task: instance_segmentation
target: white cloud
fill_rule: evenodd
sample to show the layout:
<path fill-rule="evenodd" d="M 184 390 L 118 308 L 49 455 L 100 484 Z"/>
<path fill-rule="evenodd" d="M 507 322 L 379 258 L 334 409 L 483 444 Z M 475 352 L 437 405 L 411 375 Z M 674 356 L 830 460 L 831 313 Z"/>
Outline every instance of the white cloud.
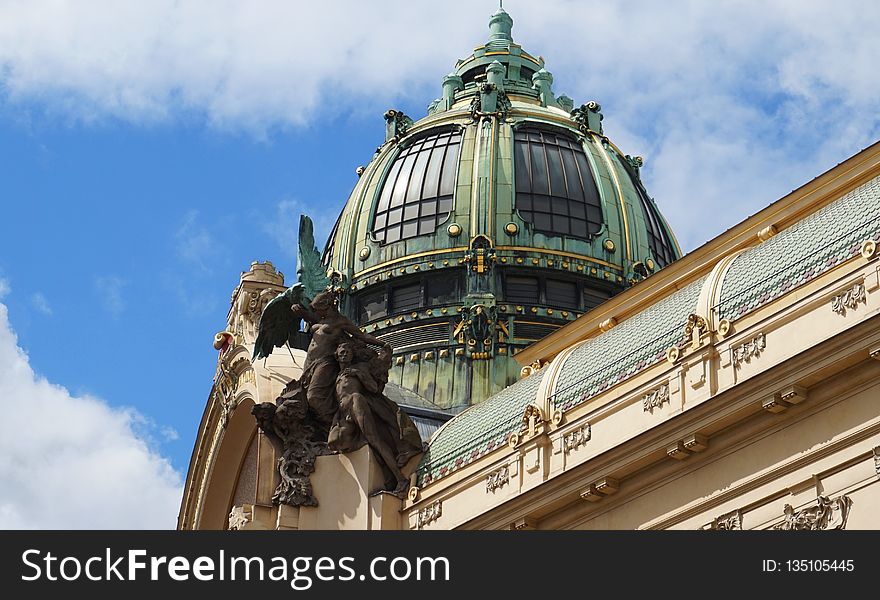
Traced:
<path fill-rule="evenodd" d="M 2 299 L 10 293 L 11 293 L 11 287 L 7 279 L 0 277 L 0 299 Z"/>
<path fill-rule="evenodd" d="M 53 311 L 45 295 L 40 292 L 36 292 L 31 295 L 31 304 L 37 311 L 46 316 L 52 316 Z"/>
<path fill-rule="evenodd" d="M 537 4 L 511 0 L 506 7 L 515 20 L 514 36 L 528 51 L 543 55 L 556 78 L 555 91 L 571 95 L 579 103 L 596 98 L 604 107 L 606 132 L 625 152 L 646 157 L 645 181 L 687 248 L 692 248 L 880 138 L 880 78 L 876 77 L 876 57 L 880 55 L 880 5 L 866 0 L 847 3 L 774 0 L 747 2 L 577 2 L 549 0 Z M 405 0 L 387 0 L 381 3 L 343 0 L 327 3 L 196 1 L 38 3 L 21 0 L 0 6 L 0 85 L 9 106 L 31 111 L 35 105 L 76 120 L 116 118 L 139 122 L 200 116 L 216 127 L 264 134 L 274 128 L 296 126 L 354 112 L 376 115 L 403 99 L 427 103 L 440 94 L 440 78 L 487 36 L 486 25 L 495 5 L 450 0 L 426 13 Z M 207 238 L 195 237 L 191 251 L 196 254 Z"/>
<path fill-rule="evenodd" d="M 174 528 L 182 490 L 180 476 L 168 462 L 135 433 L 136 424 L 143 419 L 135 410 L 113 408 L 97 398 L 73 395 L 63 387 L 51 383 L 34 373 L 9 324 L 6 306 L 0 303 L 0 408 L 4 416 L 0 421 L 0 529 L 67 529 Z"/>
<path fill-rule="evenodd" d="M 213 235 L 201 224 L 198 210 L 191 210 L 186 213 L 182 224 L 175 233 L 175 239 L 177 246 L 177 252 L 180 258 L 204 271 L 210 271 L 209 262 L 217 255 L 219 247 Z"/>
<path fill-rule="evenodd" d="M 99 276 L 95 278 L 95 287 L 102 305 L 113 317 L 118 317 L 125 310 L 125 302 L 122 293 L 123 288 L 127 285 L 127 281 L 120 277 L 113 275 Z"/>

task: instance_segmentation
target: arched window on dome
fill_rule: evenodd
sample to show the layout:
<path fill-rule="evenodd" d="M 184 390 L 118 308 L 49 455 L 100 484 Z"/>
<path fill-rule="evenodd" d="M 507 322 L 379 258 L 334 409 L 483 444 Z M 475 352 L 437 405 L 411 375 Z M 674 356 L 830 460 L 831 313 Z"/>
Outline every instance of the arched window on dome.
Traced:
<path fill-rule="evenodd" d="M 376 210 L 373 225 L 373 236 L 381 245 L 431 233 L 449 216 L 452 205 L 461 139 L 460 130 L 447 130 L 429 132 L 415 139 L 402 149 L 391 166 L 383 184 Z"/>
<path fill-rule="evenodd" d="M 561 235 L 586 239 L 600 231 L 603 223 L 599 194 L 582 145 L 576 138 L 563 133 L 535 127 L 519 127 L 514 132 L 516 197 L 514 206 L 522 218 L 533 226 L 534 230 L 553 235 Z"/>
<path fill-rule="evenodd" d="M 648 245 L 652 255 L 658 267 L 662 268 L 677 259 L 677 252 L 664 224 L 664 220 L 656 206 L 655 202 L 650 198 L 644 186 L 638 173 L 624 159 L 621 163 L 635 184 L 638 192 L 645 217 L 645 223 L 648 236 Z"/>

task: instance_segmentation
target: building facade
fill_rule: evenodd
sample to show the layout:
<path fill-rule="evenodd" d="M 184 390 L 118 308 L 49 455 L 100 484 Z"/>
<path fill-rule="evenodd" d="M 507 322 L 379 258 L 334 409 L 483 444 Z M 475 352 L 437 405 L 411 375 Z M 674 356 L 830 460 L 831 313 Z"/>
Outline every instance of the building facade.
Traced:
<path fill-rule="evenodd" d="M 880 145 L 873 145 L 685 256 L 638 175 L 641 159 L 624 154 L 602 133 L 600 105 L 556 96 L 543 62 L 512 42 L 512 19 L 501 9 L 491 18 L 489 40 L 443 78 L 443 93 L 417 123 L 397 111 L 388 111 L 386 140 L 365 168 L 327 243 L 323 262 L 343 286 L 340 308 L 364 330 L 391 343 L 396 350 L 387 394 L 420 421 L 427 452 L 408 466 L 412 483 L 407 499 L 377 494 L 378 469 L 368 447 L 352 454 L 319 457 L 312 482 L 319 507 L 274 506 L 271 500 L 277 481 L 275 450 L 257 429 L 249 407 L 275 398 L 304 362 L 303 350 L 279 349 L 265 361 L 250 361 L 260 310 L 285 284 L 272 264 L 254 263 L 233 294 L 226 330 L 217 335 L 218 369 L 194 449 L 179 519 L 180 529 L 265 528 L 336 529 L 526 528 L 657 529 L 875 528 L 880 522 L 870 507 L 880 500 L 880 317 Z"/>

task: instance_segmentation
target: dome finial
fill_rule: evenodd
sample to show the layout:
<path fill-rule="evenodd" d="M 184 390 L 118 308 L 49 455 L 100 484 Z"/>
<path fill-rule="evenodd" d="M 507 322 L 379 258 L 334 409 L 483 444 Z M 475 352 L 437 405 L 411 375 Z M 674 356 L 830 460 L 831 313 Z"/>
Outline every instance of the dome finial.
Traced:
<path fill-rule="evenodd" d="M 489 23 L 490 35 L 489 42 L 512 42 L 512 32 L 513 20 L 510 16 L 503 8 L 501 0 L 499 2 L 499 8 L 492 16 Z"/>

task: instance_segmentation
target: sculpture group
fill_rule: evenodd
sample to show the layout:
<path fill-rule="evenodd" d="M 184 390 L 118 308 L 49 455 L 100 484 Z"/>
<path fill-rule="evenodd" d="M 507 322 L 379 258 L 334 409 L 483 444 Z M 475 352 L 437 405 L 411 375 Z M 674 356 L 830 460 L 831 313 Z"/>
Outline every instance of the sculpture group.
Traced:
<path fill-rule="evenodd" d="M 384 490 L 402 497 L 409 487 L 409 480 L 401 470 L 410 459 L 423 451 L 419 433 L 409 416 L 383 393 L 391 365 L 392 347 L 381 340 L 363 332 L 337 309 L 338 300 L 329 279 L 324 275 L 313 241 L 311 220 L 303 216 L 300 223 L 299 282 L 271 301 L 264 310 L 254 352 L 255 360 L 270 355 L 275 347 L 283 346 L 302 321 L 306 321 L 311 338 L 301 376 L 289 382 L 275 403 L 263 402 L 252 410 L 260 428 L 274 444 L 279 454 L 280 482 L 273 497 L 273 502 L 299 506 L 317 506 L 309 477 L 314 470 L 316 457 L 324 454 L 352 452 L 368 444 L 381 467 L 385 481 Z"/>

